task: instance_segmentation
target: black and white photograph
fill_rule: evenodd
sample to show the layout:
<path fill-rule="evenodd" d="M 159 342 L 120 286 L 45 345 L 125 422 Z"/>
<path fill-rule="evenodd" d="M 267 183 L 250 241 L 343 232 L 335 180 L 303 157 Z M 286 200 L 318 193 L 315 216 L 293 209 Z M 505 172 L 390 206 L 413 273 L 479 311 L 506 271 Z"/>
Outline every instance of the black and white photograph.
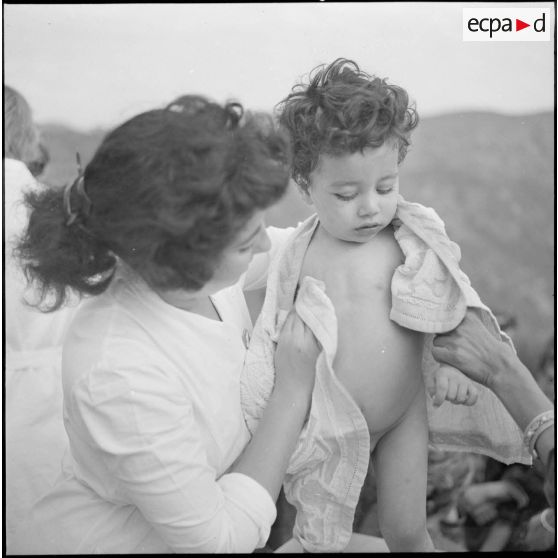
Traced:
<path fill-rule="evenodd" d="M 556 552 L 555 350 L 556 346 L 556 2 L 334 2 L 235 3 L 3 4 L 4 214 L 3 555 L 315 553 Z"/>

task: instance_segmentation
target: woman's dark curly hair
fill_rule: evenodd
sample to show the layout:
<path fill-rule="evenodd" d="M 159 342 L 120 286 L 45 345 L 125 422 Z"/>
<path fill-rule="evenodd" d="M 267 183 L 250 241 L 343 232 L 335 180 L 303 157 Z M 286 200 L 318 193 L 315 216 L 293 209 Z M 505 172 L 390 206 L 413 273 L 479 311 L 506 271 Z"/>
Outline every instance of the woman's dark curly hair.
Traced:
<path fill-rule="evenodd" d="M 309 84 L 300 83 L 294 86 L 291 93 L 276 107 L 280 123 L 290 134 L 293 153 L 292 176 L 300 186 L 307 187 L 310 174 L 316 167 L 320 154 L 339 155 L 361 151 L 367 147 L 379 147 L 389 140 L 397 140 L 399 152 L 398 162 L 403 162 L 410 140 L 410 132 L 418 125 L 418 116 L 414 107 L 410 106 L 408 94 L 399 86 L 388 84 L 385 80 L 362 72 L 356 63 L 340 57 L 328 66 L 320 65 L 310 73 Z"/>
<path fill-rule="evenodd" d="M 29 281 L 38 285 L 40 296 L 38 307 L 47 311 L 59 308 L 71 292 L 94 295 L 103 292 L 111 281 L 118 256 L 141 275 L 151 286 L 163 289 L 199 290 L 212 276 L 220 257 L 256 210 L 268 208 L 283 195 L 288 184 L 290 159 L 287 134 L 276 129 L 269 115 L 244 113 L 239 103 L 228 103 L 223 107 L 200 96 L 183 96 L 164 109 L 150 111 L 134 117 L 107 135 L 83 173 L 83 189 L 91 204 L 90 210 L 79 212 L 76 220 L 70 226 L 62 190 L 51 188 L 27 195 L 26 201 L 31 210 L 29 225 L 17 251 Z M 72 210 L 83 205 L 79 188 L 72 188 L 69 201 Z"/>

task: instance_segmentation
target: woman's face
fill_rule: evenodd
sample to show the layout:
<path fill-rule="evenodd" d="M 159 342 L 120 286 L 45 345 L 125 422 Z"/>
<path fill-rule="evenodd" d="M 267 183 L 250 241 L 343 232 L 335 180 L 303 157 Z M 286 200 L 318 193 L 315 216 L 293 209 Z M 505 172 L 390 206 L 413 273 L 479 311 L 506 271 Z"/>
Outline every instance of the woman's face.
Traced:
<path fill-rule="evenodd" d="M 245 273 L 251 261 L 256 254 L 270 250 L 271 243 L 266 231 L 263 211 L 256 211 L 223 253 L 212 278 L 199 291 L 187 291 L 183 289 L 169 290 L 154 289 L 162 299 L 173 306 L 195 312 L 199 301 L 217 292 L 238 282 L 242 274 Z"/>
<path fill-rule="evenodd" d="M 256 254 L 268 251 L 270 249 L 271 243 L 266 231 L 263 211 L 256 211 L 240 232 L 229 246 L 223 253 L 212 278 L 201 290 L 206 294 L 211 294 L 236 283 L 247 269 L 251 261 Z"/>

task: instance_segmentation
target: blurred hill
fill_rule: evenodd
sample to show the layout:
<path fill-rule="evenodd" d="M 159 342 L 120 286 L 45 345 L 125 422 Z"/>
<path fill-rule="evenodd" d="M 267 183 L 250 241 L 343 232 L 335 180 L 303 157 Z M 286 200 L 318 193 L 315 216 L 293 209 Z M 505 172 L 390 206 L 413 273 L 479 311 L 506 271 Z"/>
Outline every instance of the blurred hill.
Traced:
<path fill-rule="evenodd" d="M 405 197 L 435 208 L 445 222 L 448 235 L 460 245 L 462 250 L 462 266 L 485 303 L 493 309 L 516 316 L 518 325 L 514 338 L 524 361 L 532 366 L 546 340 L 554 334 L 554 269 L 555 247 L 554 116 L 549 112 L 535 115 L 516 117 L 482 113 L 453 114 L 425 120 L 419 126 L 413 139 L 413 146 L 402 166 L 401 188 Z"/>
<path fill-rule="evenodd" d="M 43 141 L 49 151 L 50 159 L 44 173 L 40 178 L 44 182 L 56 186 L 61 186 L 74 179 L 77 173 L 76 152 L 79 152 L 83 166 L 89 162 L 104 136 L 106 131 L 98 129 L 87 132 L 76 131 L 61 125 L 53 124 L 48 124 L 40 126 Z"/>
<path fill-rule="evenodd" d="M 512 335 L 522 359 L 531 368 L 535 367 L 544 344 L 554 333 L 554 259 L 555 253 L 554 214 L 555 202 L 554 179 L 554 117 L 551 112 L 525 116 L 508 116 L 491 113 L 470 112 L 450 114 L 423 119 L 414 133 L 411 147 L 401 167 L 400 190 L 405 198 L 434 208 L 445 222 L 448 234 L 462 248 L 462 267 L 485 303 L 496 312 L 516 316 L 518 326 Z M 61 185 L 74 178 L 76 173 L 75 152 L 80 151 L 83 164 L 87 163 L 105 133 L 101 130 L 83 133 L 55 125 L 43 125 L 42 129 L 44 140 L 50 152 L 51 161 L 42 179 L 51 185 Z M 287 195 L 268 215 L 268 223 L 279 226 L 294 225 L 311 213 L 311 208 L 303 204 L 295 187 L 291 185 Z"/>

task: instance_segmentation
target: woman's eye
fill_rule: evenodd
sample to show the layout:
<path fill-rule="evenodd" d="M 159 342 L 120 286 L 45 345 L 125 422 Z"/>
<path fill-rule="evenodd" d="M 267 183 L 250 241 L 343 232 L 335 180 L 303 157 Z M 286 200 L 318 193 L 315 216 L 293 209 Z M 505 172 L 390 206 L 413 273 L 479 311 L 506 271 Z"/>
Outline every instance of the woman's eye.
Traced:
<path fill-rule="evenodd" d="M 245 253 L 251 250 L 252 249 L 252 245 L 248 245 L 250 246 L 243 247 L 239 249 L 240 254 L 241 253 Z"/>
<path fill-rule="evenodd" d="M 357 194 L 356 193 L 354 194 L 334 194 L 337 199 L 344 201 L 349 201 L 355 198 Z"/>

